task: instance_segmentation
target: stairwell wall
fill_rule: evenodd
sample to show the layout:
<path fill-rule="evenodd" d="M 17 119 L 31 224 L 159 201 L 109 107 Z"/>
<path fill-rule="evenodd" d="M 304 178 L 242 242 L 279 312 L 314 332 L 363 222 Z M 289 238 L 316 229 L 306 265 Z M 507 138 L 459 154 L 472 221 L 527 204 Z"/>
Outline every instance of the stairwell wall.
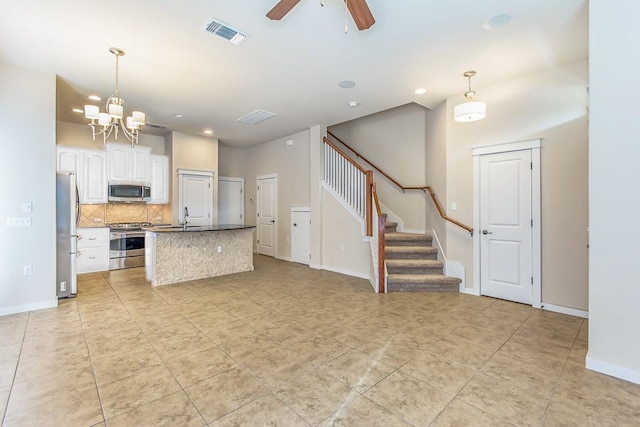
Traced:
<path fill-rule="evenodd" d="M 401 106 L 329 127 L 330 131 L 363 155 L 404 186 L 425 186 L 425 148 L 426 116 L 429 110 L 415 103 Z M 425 196 L 422 191 L 409 191 L 405 193 L 381 175 L 374 171 L 374 176 L 380 201 L 403 221 L 403 231 L 421 233 L 426 230 L 426 209 Z M 367 163 L 352 156 L 366 169 L 373 169 Z"/>
<path fill-rule="evenodd" d="M 425 170 L 426 184 L 431 186 L 436 194 L 442 206 L 446 209 L 447 204 L 446 191 L 446 144 L 447 140 L 446 125 L 446 120 L 447 108 L 446 102 L 443 102 L 432 110 L 427 112 L 426 116 L 425 131 Z M 439 213 L 434 203 L 428 198 L 426 205 L 426 223 L 428 230 L 435 232 L 445 256 L 446 256 L 447 241 L 446 237 L 447 229 L 446 221 L 440 217 Z"/>
<path fill-rule="evenodd" d="M 583 311 L 588 310 L 588 183 L 587 179 L 588 129 L 587 107 L 588 65 L 585 61 L 505 82 L 491 87 L 477 89 L 477 99 L 487 102 L 487 117 L 481 121 L 469 123 L 457 123 L 453 121 L 453 107 L 464 100 L 461 95 L 446 100 L 446 199 L 448 203 L 456 202 L 458 210 L 452 213 L 447 205 L 447 213 L 464 223 L 473 224 L 473 185 L 471 148 L 480 146 L 542 138 L 541 168 L 542 184 L 542 302 Z M 447 258 L 463 262 L 467 272 L 467 288 L 473 288 L 473 246 L 468 232 L 453 225 L 447 224 Z"/>

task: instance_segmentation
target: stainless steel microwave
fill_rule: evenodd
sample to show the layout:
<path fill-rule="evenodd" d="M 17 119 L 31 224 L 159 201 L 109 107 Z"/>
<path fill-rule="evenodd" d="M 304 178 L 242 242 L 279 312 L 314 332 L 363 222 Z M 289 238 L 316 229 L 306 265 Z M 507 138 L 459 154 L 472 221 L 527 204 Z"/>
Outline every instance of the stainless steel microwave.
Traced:
<path fill-rule="evenodd" d="M 131 203 L 136 202 L 141 203 L 148 202 L 151 196 L 150 191 L 150 185 L 146 183 L 118 182 L 110 181 L 108 187 L 108 202 L 118 202 Z"/>

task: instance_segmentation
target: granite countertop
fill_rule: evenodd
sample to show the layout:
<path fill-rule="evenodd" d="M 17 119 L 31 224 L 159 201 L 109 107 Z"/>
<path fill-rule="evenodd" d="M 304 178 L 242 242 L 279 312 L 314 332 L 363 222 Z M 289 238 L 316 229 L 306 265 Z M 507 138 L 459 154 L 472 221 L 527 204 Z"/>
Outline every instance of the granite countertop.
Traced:
<path fill-rule="evenodd" d="M 178 232 L 196 232 L 221 231 L 247 229 L 255 228 L 256 227 L 251 225 L 231 224 L 218 224 L 220 225 L 198 226 L 187 226 L 186 230 L 181 226 L 160 226 L 148 227 L 144 228 L 145 231 L 149 231 L 157 233 Z"/>

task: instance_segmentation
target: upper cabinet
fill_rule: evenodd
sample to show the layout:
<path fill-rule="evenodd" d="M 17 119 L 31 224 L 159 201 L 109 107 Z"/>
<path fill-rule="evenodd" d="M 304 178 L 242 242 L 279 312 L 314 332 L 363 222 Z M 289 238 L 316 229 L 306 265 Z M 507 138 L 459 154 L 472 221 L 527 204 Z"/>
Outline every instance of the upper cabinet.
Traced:
<path fill-rule="evenodd" d="M 77 174 L 80 172 L 80 166 L 82 159 L 82 150 L 74 148 L 59 146 L 57 146 L 57 172 L 73 172 Z"/>
<path fill-rule="evenodd" d="M 169 202 L 169 185 L 168 162 L 168 157 L 163 155 L 151 155 L 151 197 L 149 203 L 156 204 L 165 204 Z"/>
<path fill-rule="evenodd" d="M 82 188 L 82 203 L 91 204 L 107 203 L 108 196 L 107 171 L 107 153 L 102 150 L 83 150 L 83 154 L 82 161 L 83 169 L 81 177 L 83 183 Z"/>
<path fill-rule="evenodd" d="M 76 175 L 77 186 L 82 204 L 92 204 L 107 203 L 107 153 L 103 150 L 82 149 L 62 146 L 57 146 L 57 172 L 74 172 Z"/>
<path fill-rule="evenodd" d="M 147 183 L 151 181 L 151 147 L 137 146 L 133 147 L 123 144 L 107 144 L 107 149 L 109 164 L 109 170 L 108 177 L 109 181 L 142 182 Z"/>

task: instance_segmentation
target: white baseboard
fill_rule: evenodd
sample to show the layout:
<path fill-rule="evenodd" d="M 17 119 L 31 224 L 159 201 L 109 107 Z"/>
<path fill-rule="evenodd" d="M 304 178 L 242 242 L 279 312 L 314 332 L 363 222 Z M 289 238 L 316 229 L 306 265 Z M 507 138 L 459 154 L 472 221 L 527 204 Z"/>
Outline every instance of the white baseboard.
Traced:
<path fill-rule="evenodd" d="M 322 265 L 314 264 L 310 264 L 309 267 L 313 269 L 322 270 Z"/>
<path fill-rule="evenodd" d="M 43 301 L 35 303 L 0 308 L 0 316 L 10 315 L 13 314 L 50 308 L 57 307 L 58 303 L 58 298 L 51 300 Z"/>
<path fill-rule="evenodd" d="M 588 319 L 588 311 L 581 310 L 562 306 L 555 305 L 543 302 L 540 308 L 550 311 L 574 316 L 583 318 Z"/>
<path fill-rule="evenodd" d="M 638 384 L 640 384 L 640 371 L 619 366 L 593 358 L 587 352 L 586 361 L 586 367 L 591 370 L 618 378 Z"/>
<path fill-rule="evenodd" d="M 476 296 L 480 296 L 479 290 L 474 288 L 471 288 L 461 287 L 459 290 L 460 293 L 462 293 Z"/>
<path fill-rule="evenodd" d="M 366 280 L 370 280 L 370 278 L 368 274 L 364 274 L 351 271 L 348 270 L 330 266 L 323 265 L 321 269 L 333 272 L 350 276 L 364 279 Z"/>

